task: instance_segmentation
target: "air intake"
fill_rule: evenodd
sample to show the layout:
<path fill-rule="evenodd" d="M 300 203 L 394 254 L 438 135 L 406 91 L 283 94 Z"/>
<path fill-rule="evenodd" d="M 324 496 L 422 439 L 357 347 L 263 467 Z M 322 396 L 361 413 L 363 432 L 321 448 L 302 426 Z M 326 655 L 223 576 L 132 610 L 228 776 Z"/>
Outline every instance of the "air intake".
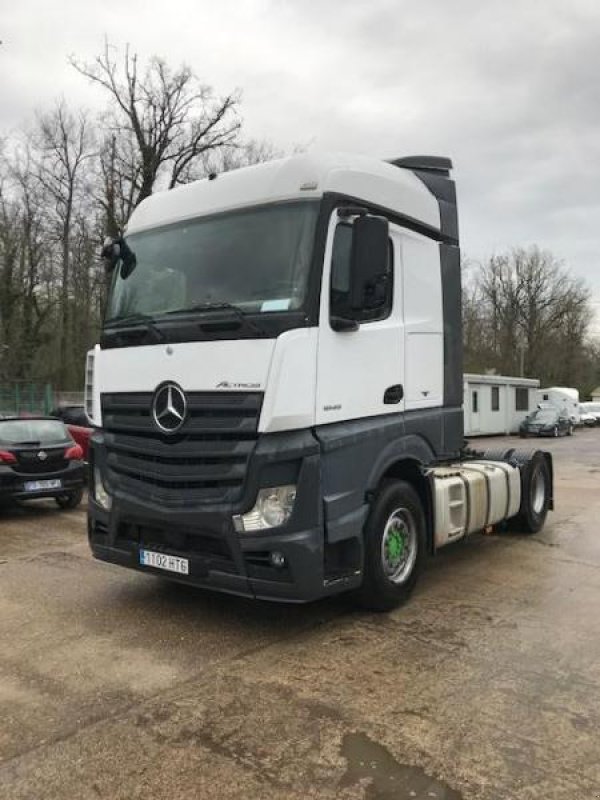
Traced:
<path fill-rule="evenodd" d="M 420 155 L 422 156 L 411 156 L 394 159 L 390 159 L 388 163 L 398 167 L 449 177 L 450 171 L 453 167 L 451 159 L 446 157 Z"/>

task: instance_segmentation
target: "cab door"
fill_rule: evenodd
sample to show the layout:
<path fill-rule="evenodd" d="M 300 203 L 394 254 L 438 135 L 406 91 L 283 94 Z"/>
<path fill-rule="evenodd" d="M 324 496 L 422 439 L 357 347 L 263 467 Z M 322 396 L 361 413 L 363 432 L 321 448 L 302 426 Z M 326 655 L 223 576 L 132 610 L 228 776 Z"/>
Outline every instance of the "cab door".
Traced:
<path fill-rule="evenodd" d="M 380 308 L 348 312 L 348 296 L 350 289 L 350 260 L 353 231 L 351 222 L 340 218 L 334 212 L 329 225 L 322 280 L 320 311 L 315 420 L 319 425 L 404 411 L 404 332 L 402 302 L 402 266 L 399 233 L 395 226 L 390 226 L 385 300 Z M 357 329 L 335 330 L 336 322 L 342 317 Z"/>

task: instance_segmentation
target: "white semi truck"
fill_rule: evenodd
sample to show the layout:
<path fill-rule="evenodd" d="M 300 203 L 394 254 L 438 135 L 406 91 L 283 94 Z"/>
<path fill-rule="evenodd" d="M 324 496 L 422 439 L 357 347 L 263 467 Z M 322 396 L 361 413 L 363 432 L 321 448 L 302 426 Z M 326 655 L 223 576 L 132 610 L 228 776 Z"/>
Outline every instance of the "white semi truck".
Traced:
<path fill-rule="evenodd" d="M 148 198 L 134 211 L 124 236 L 107 243 L 104 253 L 112 280 L 101 340 L 87 358 L 86 408 L 97 429 L 92 441 L 89 540 L 96 558 L 199 586 L 258 598 L 302 602 L 351 589 L 370 608 L 390 609 L 405 599 L 414 586 L 426 555 L 453 541 L 506 520 L 525 531 L 539 531 L 553 502 L 552 460 L 542 451 L 475 453 L 463 449 L 461 303 L 460 264 L 455 188 L 449 159 L 424 156 L 385 162 L 366 157 L 302 155 L 217 175 Z"/>

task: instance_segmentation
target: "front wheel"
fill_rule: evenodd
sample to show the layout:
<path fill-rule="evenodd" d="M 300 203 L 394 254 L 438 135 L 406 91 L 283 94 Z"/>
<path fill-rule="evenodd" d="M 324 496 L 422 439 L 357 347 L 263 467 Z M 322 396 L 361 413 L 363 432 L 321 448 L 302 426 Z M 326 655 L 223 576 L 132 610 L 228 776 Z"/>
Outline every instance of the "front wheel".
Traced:
<path fill-rule="evenodd" d="M 574 432 L 574 427 L 571 423 L 568 427 L 567 432 L 567 436 L 572 436 Z"/>
<path fill-rule="evenodd" d="M 59 507 L 66 510 L 76 508 L 81 502 L 83 495 L 83 490 L 79 489 L 71 492 L 67 492 L 54 498 Z"/>
<path fill-rule="evenodd" d="M 361 606 L 378 612 L 391 610 L 407 600 L 415 585 L 423 563 L 426 547 L 425 519 L 420 499 L 414 488 L 404 481 L 385 482 L 374 501 L 365 529 L 365 550 L 363 583 L 358 594 Z"/>

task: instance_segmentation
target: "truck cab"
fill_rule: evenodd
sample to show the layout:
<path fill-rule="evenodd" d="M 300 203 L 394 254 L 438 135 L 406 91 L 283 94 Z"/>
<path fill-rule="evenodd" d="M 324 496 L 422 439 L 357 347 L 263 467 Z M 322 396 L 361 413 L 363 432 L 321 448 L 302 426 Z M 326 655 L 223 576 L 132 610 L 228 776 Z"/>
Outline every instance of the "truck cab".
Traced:
<path fill-rule="evenodd" d="M 105 250 L 112 274 L 106 317 L 99 344 L 87 355 L 86 409 L 96 428 L 91 447 L 93 482 L 89 510 L 89 539 L 95 557 L 125 566 L 166 574 L 176 580 L 249 596 L 300 602 L 353 588 L 368 594 L 375 605 L 392 606 L 410 592 L 425 552 L 435 550 L 431 466 L 459 461 L 463 441 L 460 270 L 455 189 L 449 159 L 423 156 L 384 162 L 369 157 L 337 155 L 298 156 L 229 172 L 149 197 L 135 210 L 124 235 Z M 551 504 L 551 477 L 546 460 L 542 473 L 547 485 L 541 516 Z"/>

